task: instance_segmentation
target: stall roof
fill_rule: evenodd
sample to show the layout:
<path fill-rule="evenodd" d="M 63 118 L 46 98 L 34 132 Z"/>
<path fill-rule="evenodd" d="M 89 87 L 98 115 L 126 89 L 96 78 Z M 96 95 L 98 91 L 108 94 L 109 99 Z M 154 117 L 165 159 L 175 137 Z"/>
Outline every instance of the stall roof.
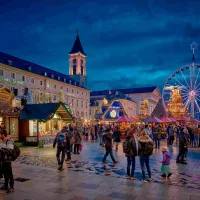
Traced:
<path fill-rule="evenodd" d="M 54 114 L 57 113 L 60 115 L 63 120 L 73 121 L 73 118 L 70 112 L 69 107 L 68 105 L 61 102 L 58 103 L 54 103 L 38 104 L 29 104 L 25 107 L 23 109 L 19 117 L 20 120 L 33 120 L 46 121 L 52 118 L 53 118 Z"/>

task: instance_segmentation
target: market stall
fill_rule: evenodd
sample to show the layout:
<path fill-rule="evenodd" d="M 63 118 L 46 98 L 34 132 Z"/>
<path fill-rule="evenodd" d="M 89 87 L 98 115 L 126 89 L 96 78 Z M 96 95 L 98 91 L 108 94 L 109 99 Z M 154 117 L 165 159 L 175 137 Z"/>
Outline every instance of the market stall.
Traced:
<path fill-rule="evenodd" d="M 44 141 L 44 144 L 48 144 L 53 142 L 54 139 L 56 134 L 62 129 L 62 127 L 73 121 L 73 118 L 70 112 L 69 107 L 68 105 L 61 102 L 57 103 L 35 104 L 30 104 L 25 107 L 24 108 L 21 113 L 19 117 L 20 121 L 20 140 L 24 142 L 28 145 L 34 145 L 34 146 L 38 144 L 40 140 Z"/>
<path fill-rule="evenodd" d="M 19 139 L 19 118 L 18 120 L 21 110 L 20 108 L 11 108 L 3 111 L 2 110 L 3 121 L 5 128 L 7 132 L 12 138 L 14 141 L 18 141 Z"/>
<path fill-rule="evenodd" d="M 1 87 L 0 88 L 0 122 L 1 126 L 5 127 L 6 130 L 8 134 L 12 136 L 12 138 L 14 141 L 18 141 L 19 137 L 19 122 L 18 118 L 21 111 L 19 108 L 13 106 L 12 102 L 14 98 L 14 95 L 12 91 L 7 88 Z"/>

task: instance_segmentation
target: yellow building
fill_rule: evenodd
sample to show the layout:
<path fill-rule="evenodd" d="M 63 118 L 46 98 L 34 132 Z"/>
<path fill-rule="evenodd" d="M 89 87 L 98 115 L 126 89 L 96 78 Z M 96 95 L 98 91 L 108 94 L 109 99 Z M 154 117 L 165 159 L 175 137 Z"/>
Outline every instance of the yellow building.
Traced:
<path fill-rule="evenodd" d="M 86 87 L 86 55 L 83 50 L 80 40 L 78 33 L 72 49 L 69 54 L 69 75 L 64 74 L 39 65 L 4 53 L 0 53 L 0 88 L 6 88 L 13 92 L 16 97 L 13 102 L 14 106 L 18 106 L 16 99 L 20 100 L 24 95 L 27 99 L 29 103 L 40 103 L 57 102 L 62 101 L 70 105 L 71 110 L 73 115 L 78 118 L 87 119 L 89 118 L 89 113 L 90 91 Z"/>

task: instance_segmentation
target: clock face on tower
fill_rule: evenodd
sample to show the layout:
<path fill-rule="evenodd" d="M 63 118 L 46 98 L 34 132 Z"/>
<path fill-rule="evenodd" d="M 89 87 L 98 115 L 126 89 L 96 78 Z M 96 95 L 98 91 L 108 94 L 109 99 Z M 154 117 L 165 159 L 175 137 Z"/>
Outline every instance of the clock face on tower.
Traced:
<path fill-rule="evenodd" d="M 110 112 L 110 116 L 113 118 L 115 118 L 117 114 L 115 110 L 113 110 Z"/>

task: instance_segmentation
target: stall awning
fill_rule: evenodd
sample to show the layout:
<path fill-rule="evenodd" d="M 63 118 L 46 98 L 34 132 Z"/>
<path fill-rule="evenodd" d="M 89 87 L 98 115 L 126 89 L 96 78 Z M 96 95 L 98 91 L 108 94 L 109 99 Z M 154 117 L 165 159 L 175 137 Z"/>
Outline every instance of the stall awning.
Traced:
<path fill-rule="evenodd" d="M 61 102 L 57 103 L 53 103 L 37 104 L 29 104 L 25 107 L 23 109 L 19 117 L 20 120 L 31 120 L 46 121 L 52 118 L 53 118 L 54 114 L 56 113 L 61 116 L 62 119 L 68 121 L 72 121 L 73 119 L 73 118 L 70 112 L 69 107 L 68 105 Z"/>

